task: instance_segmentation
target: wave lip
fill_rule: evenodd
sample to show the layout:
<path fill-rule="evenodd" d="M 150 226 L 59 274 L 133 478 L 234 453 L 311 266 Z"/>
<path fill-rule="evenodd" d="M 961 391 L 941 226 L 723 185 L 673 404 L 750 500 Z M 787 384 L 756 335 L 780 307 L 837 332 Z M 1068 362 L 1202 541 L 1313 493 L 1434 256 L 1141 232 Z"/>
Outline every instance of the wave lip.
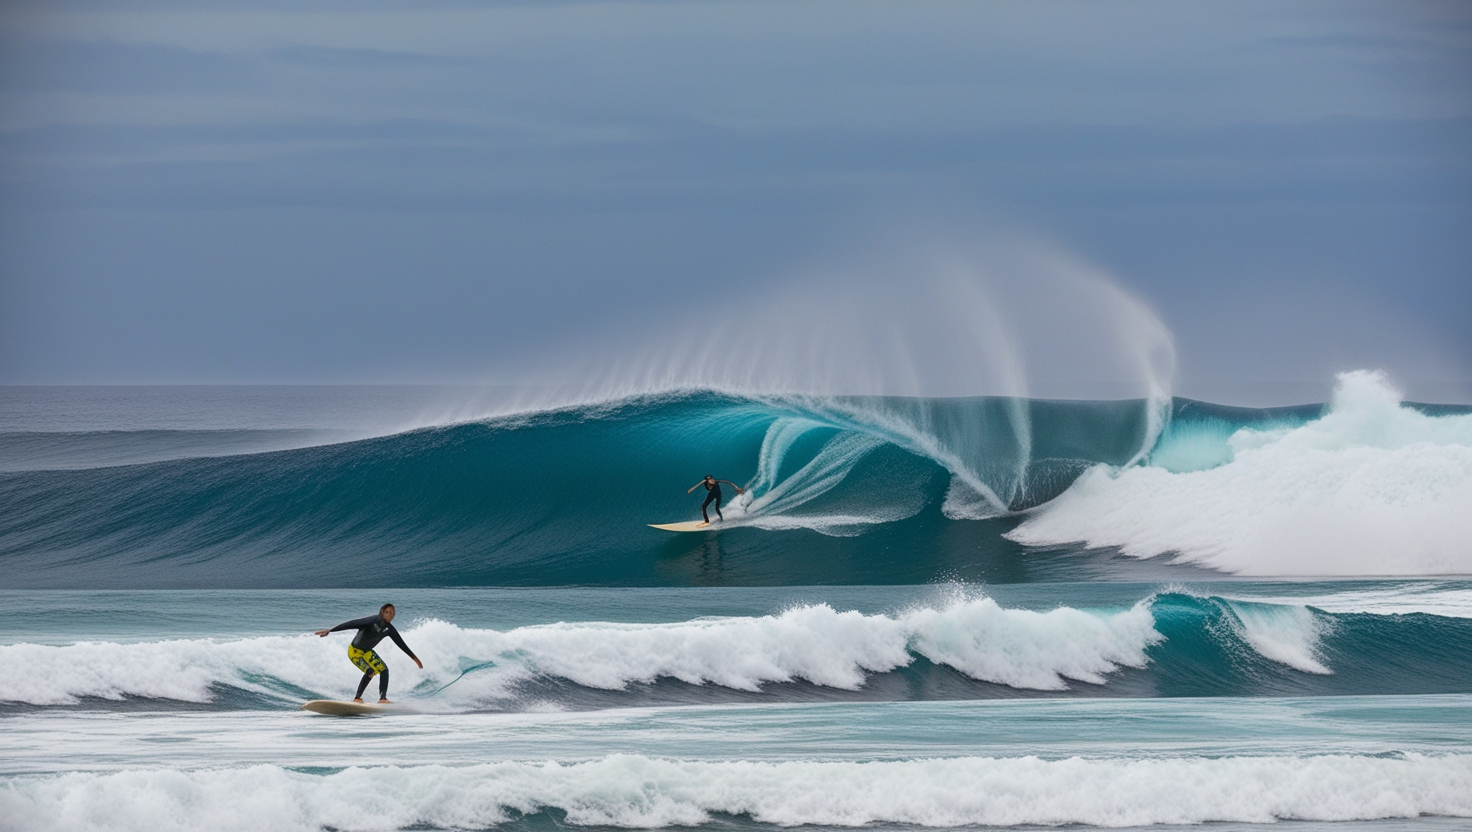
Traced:
<path fill-rule="evenodd" d="M 570 824 L 646 828 L 700 825 L 715 815 L 744 816 L 765 824 L 857 827 L 875 823 L 900 823 L 928 827 L 1090 824 L 1109 827 L 1224 821 L 1269 823 L 1280 819 L 1338 821 L 1437 816 L 1472 817 L 1472 755 L 1407 755 L 1392 757 L 1346 755 L 1155 759 L 962 758 L 858 762 L 685 762 L 623 754 L 576 764 L 509 762 L 458 767 L 445 766 L 352 768 L 328 775 L 310 775 L 272 766 L 203 771 L 161 770 L 14 778 L 0 792 L 0 813 L 26 829 L 283 830 L 489 827 L 550 810 L 563 813 Z"/>
<path fill-rule="evenodd" d="M 1127 555 L 1144 558 L 1173 554 L 1176 559 L 1244 575 L 1436 575 L 1472 573 L 1472 449 L 1472 415 L 1427 415 L 1405 406 L 1381 373 L 1343 373 L 1327 414 L 1298 428 L 1236 431 L 1230 439 L 1232 459 L 1212 469 L 1175 473 L 1160 467 L 1113 469 L 1099 465 L 1083 475 L 1063 494 L 1006 535 L 1029 546 L 1081 541 L 1093 547 L 1117 547 Z"/>

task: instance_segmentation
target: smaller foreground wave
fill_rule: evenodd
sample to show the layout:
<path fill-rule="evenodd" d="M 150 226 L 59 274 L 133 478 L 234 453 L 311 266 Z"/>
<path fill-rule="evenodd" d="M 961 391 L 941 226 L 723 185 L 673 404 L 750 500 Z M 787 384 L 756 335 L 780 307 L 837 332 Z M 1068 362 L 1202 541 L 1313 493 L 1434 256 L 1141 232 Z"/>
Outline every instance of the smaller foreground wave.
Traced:
<path fill-rule="evenodd" d="M 440 766 L 353 768 L 329 774 L 308 774 L 271 766 L 205 771 L 150 770 L 12 778 L 0 792 L 0 813 L 19 828 L 39 830 L 316 830 L 488 828 L 545 813 L 573 825 L 654 828 L 701 825 L 716 816 L 743 816 L 762 824 L 854 827 L 886 822 L 931 827 L 1089 824 L 1110 827 L 1225 821 L 1265 823 L 1282 819 L 1338 821 L 1437 816 L 1472 817 L 1472 755 L 1304 756 L 1111 760 L 1014 758 L 968 758 L 859 762 L 689 762 L 622 754 L 574 764 L 511 762 L 455 767 Z"/>
<path fill-rule="evenodd" d="M 671 623 L 553 623 L 504 630 L 462 628 L 439 620 L 420 621 L 405 636 L 426 664 L 422 674 L 388 650 L 394 691 L 419 710 L 453 712 L 647 704 L 651 688 L 673 685 L 712 690 L 706 701 L 763 699 L 782 702 L 799 689 L 882 699 L 981 698 L 1034 694 L 1225 696 L 1472 692 L 1472 620 L 1428 615 L 1332 614 L 1301 605 L 1239 601 L 1167 591 L 1125 607 L 1037 611 L 1002 607 L 994 599 L 958 593 L 948 601 L 882 615 L 837 610 L 826 604 L 803 604 L 772 615 L 702 618 Z M 185 639 L 135 643 L 15 644 L 0 647 L 0 662 L 14 670 L 0 680 L 0 702 L 36 707 L 156 700 L 235 707 L 285 707 L 310 698 L 348 698 L 359 674 L 345 661 L 345 640 L 302 635 L 228 639 Z"/>
<path fill-rule="evenodd" d="M 558 623 L 501 631 L 465 629 L 435 619 L 417 624 L 405 636 L 427 664 L 418 694 L 440 693 L 436 702 L 453 709 L 515 699 L 517 685 L 536 678 L 554 678 L 585 688 L 613 691 L 662 679 L 755 692 L 766 684 L 799 681 L 842 690 L 858 690 L 870 674 L 894 671 L 922 657 L 987 682 L 1033 690 L 1065 690 L 1069 679 L 1101 684 L 1119 667 L 1145 667 L 1145 650 L 1161 637 L 1154 631 L 1148 602 L 1117 612 L 1083 611 L 1064 607 L 1044 613 L 1003 608 L 990 598 L 976 598 L 884 616 L 836 610 L 826 604 L 806 605 L 768 616 L 698 619 L 670 624 Z M 200 639 L 124 644 L 86 642 L 63 646 L 19 644 L 0 647 L 0 660 L 22 669 L 0 681 L 0 701 L 45 705 L 75 705 L 81 697 L 112 699 L 139 697 L 208 703 L 217 684 L 290 700 L 310 694 L 346 697 L 352 682 L 344 657 L 345 642 L 306 636 L 228 640 Z M 323 687 L 324 676 L 339 676 L 338 684 Z"/>

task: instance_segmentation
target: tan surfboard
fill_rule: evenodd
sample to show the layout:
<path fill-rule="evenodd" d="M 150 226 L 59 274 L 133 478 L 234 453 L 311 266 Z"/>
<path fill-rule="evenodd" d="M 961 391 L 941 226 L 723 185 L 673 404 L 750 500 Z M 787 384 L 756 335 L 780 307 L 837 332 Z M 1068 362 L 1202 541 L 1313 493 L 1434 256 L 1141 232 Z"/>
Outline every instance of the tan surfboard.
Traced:
<path fill-rule="evenodd" d="M 718 529 L 720 525 L 719 521 L 713 523 L 707 524 L 702 521 L 688 521 L 684 522 L 665 524 L 648 524 L 650 527 L 667 531 L 676 532 L 691 532 L 714 531 Z"/>
<path fill-rule="evenodd" d="M 328 700 L 313 700 L 302 705 L 301 709 L 316 713 L 334 716 L 359 716 L 378 715 L 396 712 L 404 712 L 398 706 L 391 704 L 386 705 Z"/>

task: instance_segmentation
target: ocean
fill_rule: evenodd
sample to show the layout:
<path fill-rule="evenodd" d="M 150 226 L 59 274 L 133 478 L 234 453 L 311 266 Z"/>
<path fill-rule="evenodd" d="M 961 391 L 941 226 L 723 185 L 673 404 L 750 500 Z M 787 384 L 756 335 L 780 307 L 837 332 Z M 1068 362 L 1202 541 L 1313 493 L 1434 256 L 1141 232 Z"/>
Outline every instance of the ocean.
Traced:
<path fill-rule="evenodd" d="M 1265 409 L 1181 399 L 1104 401 L 784 395 L 685 390 L 595 399 L 546 390 L 428 387 L 5 387 L 0 397 L 0 830 L 441 830 L 1095 827 L 1328 830 L 1468 828 L 1472 813 L 1472 407 L 1405 402 L 1381 374 L 1345 373 L 1329 403 Z M 350 699 L 360 674 L 346 658 L 349 633 L 311 634 L 389 603 L 423 670 L 385 641 L 395 713 L 339 719 L 298 710 L 310 698 Z M 698 518 L 703 474 L 740 483 L 715 531 L 673 535 L 647 525 Z"/>

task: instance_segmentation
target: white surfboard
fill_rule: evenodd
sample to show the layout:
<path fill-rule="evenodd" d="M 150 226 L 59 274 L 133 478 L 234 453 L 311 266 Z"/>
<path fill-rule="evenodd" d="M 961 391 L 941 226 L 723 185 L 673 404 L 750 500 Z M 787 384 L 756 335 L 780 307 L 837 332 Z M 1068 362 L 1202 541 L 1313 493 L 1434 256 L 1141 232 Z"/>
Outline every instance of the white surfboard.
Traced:
<path fill-rule="evenodd" d="M 720 525 L 719 521 L 708 524 L 703 521 L 688 521 L 684 522 L 665 524 L 648 524 L 650 527 L 673 532 L 690 532 L 713 531 L 717 530 Z"/>
<path fill-rule="evenodd" d="M 349 702 L 333 700 L 313 700 L 302 705 L 300 709 L 322 714 L 336 716 L 356 716 L 377 715 L 396 712 L 405 712 L 395 704 L 385 704 Z"/>

